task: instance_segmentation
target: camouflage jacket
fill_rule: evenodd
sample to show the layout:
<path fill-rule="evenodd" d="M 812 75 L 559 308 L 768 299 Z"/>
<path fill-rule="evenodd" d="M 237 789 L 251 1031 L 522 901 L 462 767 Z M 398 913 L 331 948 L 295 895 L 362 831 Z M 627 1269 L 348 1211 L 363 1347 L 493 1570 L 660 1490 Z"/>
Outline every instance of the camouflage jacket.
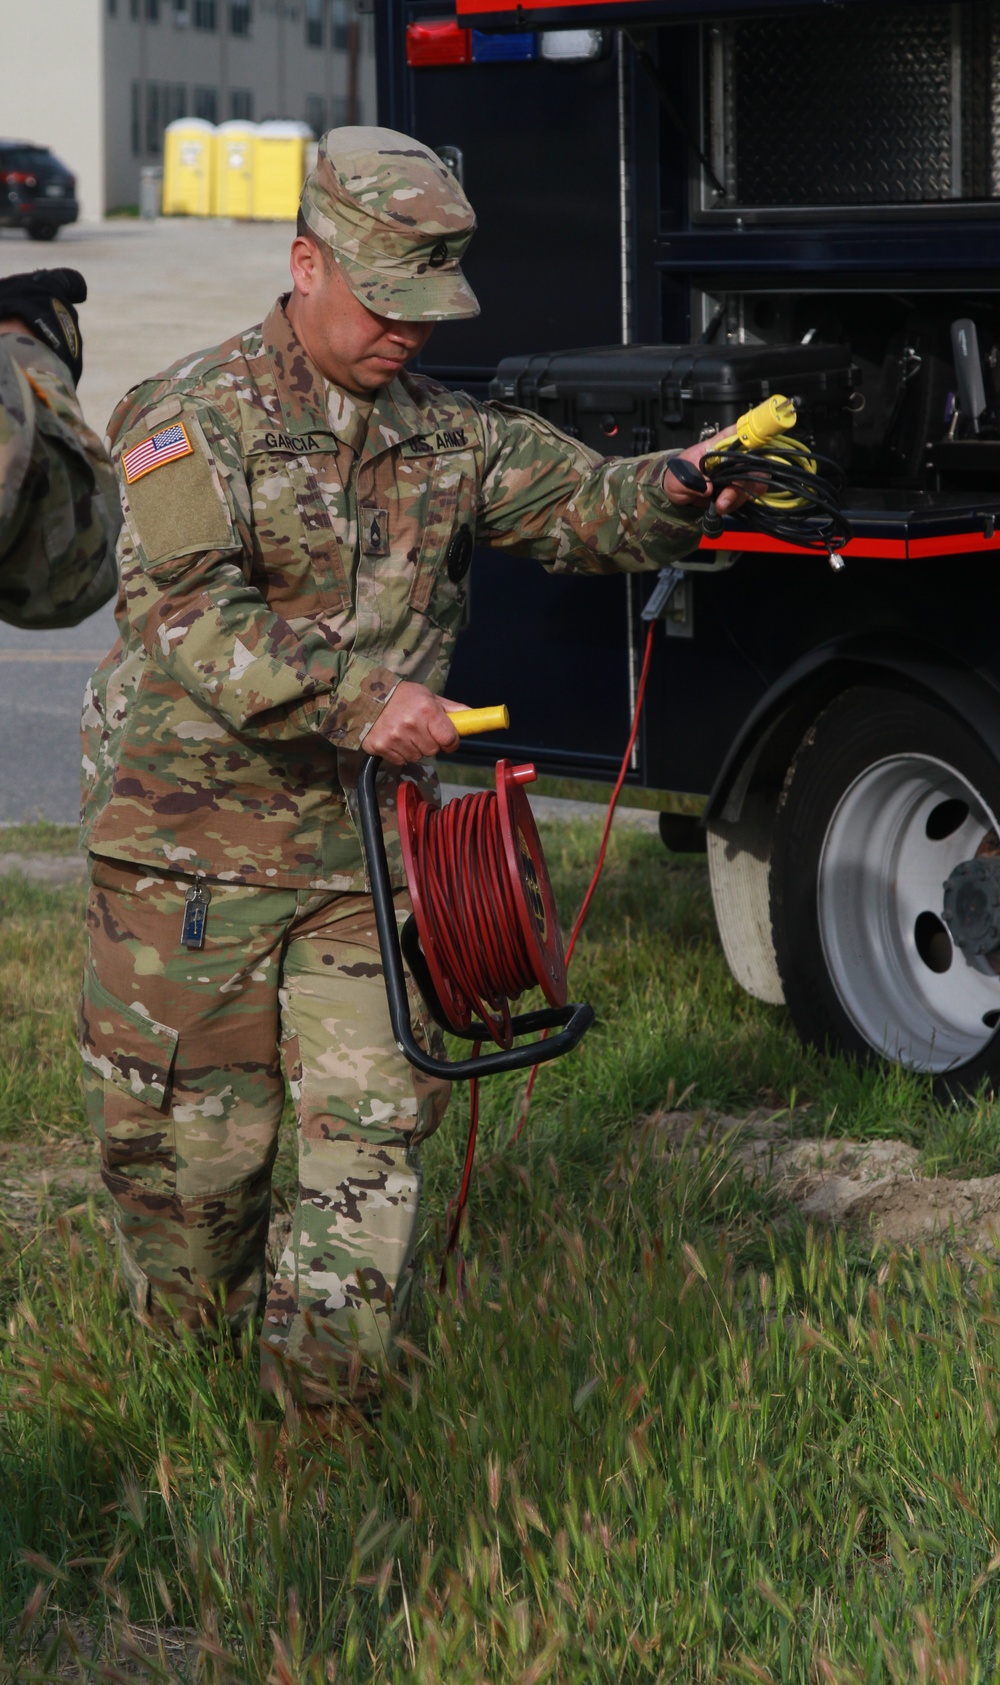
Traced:
<path fill-rule="evenodd" d="M 464 608 L 466 585 L 449 577 L 447 555 L 454 536 L 536 558 L 556 572 L 652 569 L 691 551 L 701 535 L 698 519 L 673 507 L 662 491 L 663 457 L 606 461 L 532 415 L 472 400 L 425 379 L 403 374 L 379 392 L 369 415 L 322 378 L 296 340 L 280 300 L 264 323 L 130 391 L 115 411 L 110 430 L 126 519 L 120 542 L 119 640 L 90 682 L 84 710 L 84 838 L 90 851 L 161 868 L 265 885 L 360 889 L 366 880 L 350 804 L 364 735 L 401 679 L 443 690 Z M 391 816 L 397 772 L 384 778 L 383 810 Z"/>
<path fill-rule="evenodd" d="M 102 445 L 85 423 L 64 363 L 30 334 L 9 332 L 0 334 L 0 619 L 29 630 L 69 626 L 84 620 L 114 594 L 116 580 L 114 548 L 121 521 L 114 476 Z"/>

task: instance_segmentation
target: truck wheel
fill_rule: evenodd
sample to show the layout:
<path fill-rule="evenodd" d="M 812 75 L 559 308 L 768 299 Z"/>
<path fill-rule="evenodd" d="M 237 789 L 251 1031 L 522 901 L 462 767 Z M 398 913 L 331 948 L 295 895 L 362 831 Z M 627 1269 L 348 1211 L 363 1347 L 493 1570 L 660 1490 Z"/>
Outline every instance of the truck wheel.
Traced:
<path fill-rule="evenodd" d="M 936 1076 L 947 1091 L 973 1091 L 985 1077 L 991 1085 L 1000 1078 L 1000 978 L 986 958 L 969 959 L 954 944 L 942 917 L 944 883 L 956 865 L 973 858 L 989 832 L 1000 830 L 1000 767 L 978 738 L 944 709 L 906 693 L 861 686 L 844 693 L 820 715 L 796 753 L 777 809 L 771 867 L 771 915 L 777 965 L 793 1021 L 804 1040 L 863 1058 L 881 1056 Z"/>
<path fill-rule="evenodd" d="M 59 230 L 59 224 L 48 222 L 30 222 L 26 227 L 29 238 L 35 241 L 51 241 L 57 237 Z"/>

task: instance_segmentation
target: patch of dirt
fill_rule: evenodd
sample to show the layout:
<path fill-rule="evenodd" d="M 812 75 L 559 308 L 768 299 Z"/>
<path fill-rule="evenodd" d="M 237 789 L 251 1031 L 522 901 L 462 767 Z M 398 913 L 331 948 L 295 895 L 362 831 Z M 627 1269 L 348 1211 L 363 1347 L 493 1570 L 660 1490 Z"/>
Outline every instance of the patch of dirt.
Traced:
<path fill-rule="evenodd" d="M 108 1621 L 100 1633 L 77 1620 L 60 1619 L 50 1625 L 40 1642 L 33 1645 L 29 1637 L 19 1659 L 29 1671 L 16 1677 L 55 1682 L 84 1681 L 154 1681 L 187 1679 L 195 1676 L 205 1651 L 226 1657 L 220 1646 L 191 1629 L 176 1627 L 169 1622 L 156 1627 L 137 1625 L 126 1620 Z M 47 1608 L 46 1579 L 43 1574 L 29 1603 L 38 1603 L 36 1618 L 53 1612 Z"/>
<path fill-rule="evenodd" d="M 718 1114 L 660 1111 L 645 1119 L 639 1129 L 642 1148 L 667 1157 L 713 1148 L 754 1186 L 768 1185 L 808 1217 L 819 1221 L 867 1228 L 885 1242 L 909 1246 L 948 1241 L 964 1252 L 1000 1255 L 1000 1175 L 963 1180 L 923 1175 L 917 1149 L 901 1140 L 856 1141 L 849 1138 L 816 1138 L 794 1134 L 795 1118 L 757 1113 L 741 1118 Z"/>
<path fill-rule="evenodd" d="M 67 856 L 0 852 L 0 876 L 15 874 L 21 875 L 31 880 L 61 886 L 66 884 L 83 882 L 87 873 L 86 860 L 77 855 Z"/>
<path fill-rule="evenodd" d="M 31 1141 L 0 1142 L 0 1229 L 14 1232 L 29 1243 L 39 1229 L 54 1223 L 60 1215 L 73 1216 L 85 1210 L 90 1198 L 110 1213 L 113 1206 L 100 1178 L 98 1142 L 88 1136 L 48 1136 Z M 272 1276 L 292 1230 L 292 1214 L 273 1202 L 267 1245 L 267 1277 Z"/>
<path fill-rule="evenodd" d="M 30 1141 L 0 1142 L 0 1222 L 6 1232 L 12 1231 L 30 1241 L 36 1231 L 63 1215 L 73 1215 L 85 1209 L 89 1198 L 104 1195 L 98 1171 L 97 1143 L 84 1136 L 58 1136 L 45 1134 Z"/>

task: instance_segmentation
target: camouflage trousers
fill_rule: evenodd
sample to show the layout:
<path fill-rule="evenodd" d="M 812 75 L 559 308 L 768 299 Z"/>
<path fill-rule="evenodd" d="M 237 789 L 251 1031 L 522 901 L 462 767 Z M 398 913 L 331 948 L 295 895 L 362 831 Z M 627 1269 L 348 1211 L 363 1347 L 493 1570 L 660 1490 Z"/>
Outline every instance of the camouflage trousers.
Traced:
<path fill-rule="evenodd" d="M 409 1292 L 420 1190 L 418 1144 L 437 1127 L 447 1104 L 449 1085 L 418 1074 L 397 1050 L 391 1034 L 370 897 L 211 882 L 203 948 L 189 951 L 180 941 L 188 878 L 93 856 L 87 915 L 89 954 L 81 1000 L 80 1038 L 88 1113 L 101 1144 L 103 1180 L 116 1201 L 122 1273 L 134 1311 L 197 1330 L 221 1317 L 237 1330 L 258 1316 L 264 1296 L 271 1177 L 287 1077 L 298 1119 L 299 1187 L 292 1231 L 263 1307 L 261 1372 L 264 1389 L 325 1403 L 350 1380 L 393 1360 L 395 1331 Z M 421 1002 L 411 984 L 413 1025 L 427 1046 L 434 1043 Z M 396 911 L 401 922 L 410 909 L 400 892 Z"/>

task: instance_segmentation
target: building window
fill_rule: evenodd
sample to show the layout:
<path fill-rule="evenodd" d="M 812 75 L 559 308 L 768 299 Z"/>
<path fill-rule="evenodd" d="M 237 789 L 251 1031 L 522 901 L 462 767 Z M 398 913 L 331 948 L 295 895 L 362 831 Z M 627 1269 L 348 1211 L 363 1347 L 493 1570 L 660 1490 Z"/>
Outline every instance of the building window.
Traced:
<path fill-rule="evenodd" d="M 194 24 L 196 29 L 215 32 L 216 28 L 216 0 L 194 0 Z"/>
<path fill-rule="evenodd" d="M 229 113 L 232 120 L 253 121 L 253 93 L 251 89 L 230 89 L 229 98 Z"/>
<path fill-rule="evenodd" d="M 182 28 L 188 27 L 190 23 L 190 13 L 188 0 L 174 0 L 174 23 L 175 27 Z"/>
<path fill-rule="evenodd" d="M 112 17 L 117 17 L 117 0 L 108 0 L 108 15 Z"/>
<path fill-rule="evenodd" d="M 310 46 L 323 47 L 323 0 L 305 0 L 305 32 L 306 44 Z"/>
<path fill-rule="evenodd" d="M 139 0 L 130 0 L 130 15 L 133 20 L 138 20 L 140 13 L 139 4 Z"/>
<path fill-rule="evenodd" d="M 145 150 L 147 154 L 159 156 L 161 150 L 162 134 L 164 123 L 161 112 L 160 87 L 155 83 L 148 83 L 146 87 L 145 116 Z"/>
<path fill-rule="evenodd" d="M 159 156 L 162 149 L 163 132 L 167 124 L 185 116 L 188 108 L 186 87 L 181 84 L 143 83 L 136 81 L 131 84 L 131 141 L 133 154 Z"/>
<path fill-rule="evenodd" d="M 349 0 L 332 0 L 332 44 L 335 49 L 346 50 L 349 43 Z"/>
<path fill-rule="evenodd" d="M 334 128 L 346 125 L 349 120 L 349 108 L 350 102 L 347 95 L 335 95 L 330 101 L 330 127 Z"/>
<path fill-rule="evenodd" d="M 312 130 L 317 139 L 321 137 L 325 131 L 326 105 L 325 99 L 321 96 L 315 95 L 307 95 L 305 99 L 305 107 L 304 112 L 305 120 Z"/>
<path fill-rule="evenodd" d="M 218 122 L 218 95 L 215 87 L 195 86 L 193 93 L 194 116 L 214 124 Z"/>
<path fill-rule="evenodd" d="M 230 0 L 229 13 L 229 25 L 231 34 L 235 36 L 249 37 L 251 32 L 251 0 Z"/>
<path fill-rule="evenodd" d="M 158 22 L 160 17 L 159 0 L 146 0 L 145 11 L 147 20 L 151 22 Z"/>

